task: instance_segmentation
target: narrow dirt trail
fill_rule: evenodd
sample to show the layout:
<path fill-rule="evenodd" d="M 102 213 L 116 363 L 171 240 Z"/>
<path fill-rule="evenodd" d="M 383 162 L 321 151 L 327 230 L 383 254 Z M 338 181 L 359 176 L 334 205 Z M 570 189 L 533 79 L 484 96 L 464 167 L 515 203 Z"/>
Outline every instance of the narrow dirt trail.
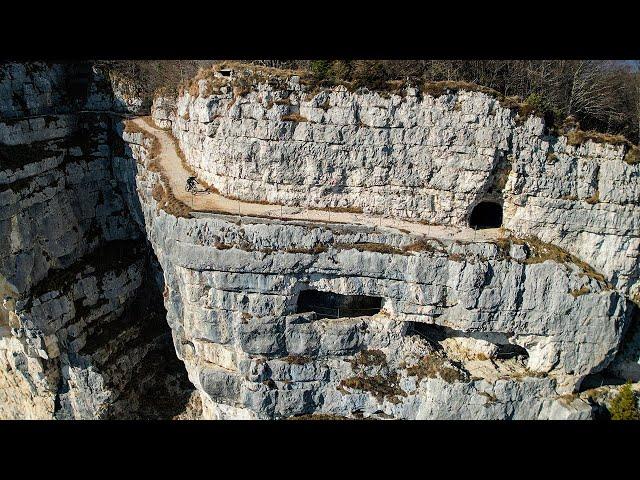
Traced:
<path fill-rule="evenodd" d="M 277 219 L 316 222 L 342 223 L 397 230 L 444 240 L 481 241 L 488 241 L 499 238 L 499 228 L 476 230 L 470 228 L 433 225 L 426 225 L 421 223 L 387 217 L 378 217 L 360 213 L 330 212 L 326 210 L 255 203 L 240 201 L 228 198 L 216 193 L 202 193 L 194 195 L 185 190 L 186 181 L 191 175 L 176 152 L 173 138 L 169 132 L 152 126 L 141 116 L 130 121 L 141 129 L 158 139 L 161 148 L 157 158 L 158 164 L 169 180 L 168 186 L 176 197 L 198 213 L 214 212 L 218 213 L 222 212 L 234 215 L 270 217 Z"/>

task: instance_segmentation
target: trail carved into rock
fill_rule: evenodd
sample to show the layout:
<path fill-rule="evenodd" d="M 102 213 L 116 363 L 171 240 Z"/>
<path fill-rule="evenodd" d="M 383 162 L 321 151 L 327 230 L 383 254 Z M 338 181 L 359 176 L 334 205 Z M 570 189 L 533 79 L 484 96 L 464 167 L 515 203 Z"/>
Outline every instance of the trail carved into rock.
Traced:
<path fill-rule="evenodd" d="M 436 225 L 431 225 L 388 217 L 378 217 L 360 213 L 338 212 L 319 209 L 247 202 L 229 198 L 213 192 L 192 194 L 185 189 L 187 180 L 191 175 L 176 152 L 173 138 L 169 132 L 150 125 L 142 116 L 131 120 L 135 125 L 150 135 L 156 137 L 160 144 L 160 151 L 157 157 L 158 165 L 169 180 L 168 186 L 176 198 L 192 208 L 194 212 L 202 213 L 211 212 L 245 216 L 271 217 L 275 219 L 330 223 L 340 223 L 398 230 L 402 232 L 426 236 L 444 240 L 479 241 L 489 241 L 499 238 L 500 232 L 498 228 L 475 230 L 471 228 Z"/>

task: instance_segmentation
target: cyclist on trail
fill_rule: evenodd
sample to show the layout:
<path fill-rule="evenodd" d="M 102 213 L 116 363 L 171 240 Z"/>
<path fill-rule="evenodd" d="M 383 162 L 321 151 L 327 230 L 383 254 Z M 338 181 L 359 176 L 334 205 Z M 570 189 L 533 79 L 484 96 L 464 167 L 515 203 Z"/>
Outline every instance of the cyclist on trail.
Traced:
<path fill-rule="evenodd" d="M 196 177 L 192 176 L 187 179 L 186 184 L 186 188 L 185 186 L 186 191 L 193 193 L 196 191 L 196 186 L 197 184 Z"/>

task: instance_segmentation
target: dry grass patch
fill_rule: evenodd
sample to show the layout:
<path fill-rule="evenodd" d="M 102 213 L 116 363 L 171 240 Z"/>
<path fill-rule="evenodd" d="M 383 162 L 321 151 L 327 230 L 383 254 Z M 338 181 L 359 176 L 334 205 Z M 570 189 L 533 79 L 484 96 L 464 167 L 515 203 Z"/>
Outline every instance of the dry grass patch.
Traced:
<path fill-rule="evenodd" d="M 511 244 L 525 245 L 530 252 L 526 259 L 521 262 L 525 264 L 533 264 L 542 263 L 548 260 L 565 265 L 568 264 L 574 265 L 580 269 L 584 275 L 597 281 L 604 284 L 606 288 L 610 288 L 603 274 L 596 271 L 592 266 L 558 246 L 545 242 L 535 237 L 518 238 L 512 237 L 494 240 L 502 252 L 505 258 L 510 259 L 509 253 Z"/>
<path fill-rule="evenodd" d="M 460 263 L 465 261 L 465 257 L 460 254 L 456 253 L 452 253 L 448 255 L 448 258 L 452 261 Z"/>
<path fill-rule="evenodd" d="M 585 199 L 585 202 L 591 205 L 593 205 L 599 203 L 600 199 L 599 196 L 599 191 L 596 191 L 593 195 Z"/>
<path fill-rule="evenodd" d="M 487 392 L 481 391 L 482 392 L 478 392 L 478 394 L 487 398 L 487 403 L 494 403 L 498 400 L 496 396 Z"/>
<path fill-rule="evenodd" d="M 288 420 L 312 420 L 310 421 L 319 420 L 325 421 L 346 420 L 350 420 L 349 418 L 341 415 L 324 413 L 314 413 L 310 414 L 306 414 L 298 415 L 285 418 Z"/>
<path fill-rule="evenodd" d="M 442 253 L 447 254 L 447 251 L 442 242 L 436 239 L 421 238 L 402 248 L 403 252 L 417 252 Z"/>
<path fill-rule="evenodd" d="M 386 399 L 393 403 L 398 403 L 401 401 L 399 397 L 407 397 L 406 393 L 399 385 L 399 378 L 397 372 L 389 370 L 386 356 L 381 350 L 363 350 L 355 355 L 350 361 L 352 370 L 356 375 L 352 377 L 341 380 L 337 389 L 344 393 L 349 393 L 344 389 L 360 390 L 370 393 L 379 401 Z"/>
<path fill-rule="evenodd" d="M 339 387 L 363 391 L 370 393 L 379 401 L 386 399 L 393 403 L 399 403 L 401 400 L 397 397 L 407 397 L 406 393 L 398 384 L 398 374 L 394 372 L 386 377 L 380 374 L 372 376 L 364 376 L 352 377 L 341 380 Z"/>
<path fill-rule="evenodd" d="M 595 143 L 606 143 L 614 145 L 630 145 L 630 143 L 623 135 L 615 135 L 597 132 L 598 131 L 591 131 L 573 130 L 567 133 L 567 144 L 573 146 L 578 146 L 590 140 Z"/>
<path fill-rule="evenodd" d="M 163 172 L 159 172 L 160 182 L 155 184 L 152 189 L 152 196 L 160 208 L 169 214 L 176 217 L 191 218 L 192 208 L 187 205 L 183 202 L 176 198 L 169 188 L 164 186 L 169 184 L 167 177 Z"/>
<path fill-rule="evenodd" d="M 221 88 L 230 84 L 229 79 L 224 77 L 215 77 L 215 68 L 201 68 L 196 75 L 196 76 L 180 85 L 179 90 L 180 94 L 188 90 L 189 96 L 196 97 L 200 95 L 200 90 L 199 83 L 202 79 L 206 81 L 203 88 L 203 96 L 207 97 L 216 94 L 222 93 Z"/>
<path fill-rule="evenodd" d="M 385 254 L 405 254 L 406 252 L 398 248 L 385 244 L 367 242 L 361 243 L 338 243 L 334 246 L 338 249 L 345 249 L 343 250 L 355 249 L 361 252 L 367 251 Z"/>
<path fill-rule="evenodd" d="M 558 157 L 555 153 L 551 152 L 549 152 L 546 157 L 546 163 L 549 164 L 553 164 L 557 162 L 558 161 Z"/>
<path fill-rule="evenodd" d="M 355 207 L 351 206 L 353 207 L 326 207 L 319 210 L 334 212 L 337 213 L 346 213 L 361 214 L 363 213 L 363 209 L 359 207 Z"/>
<path fill-rule="evenodd" d="M 312 358 L 302 355 L 290 355 L 282 358 L 283 361 L 289 364 L 302 365 L 312 362 Z"/>
<path fill-rule="evenodd" d="M 161 149 L 161 145 L 159 140 L 155 136 L 151 136 L 150 138 L 151 140 L 151 144 L 148 150 L 148 155 L 150 159 L 154 159 L 157 158 L 160 153 Z"/>
<path fill-rule="evenodd" d="M 570 291 L 569 293 L 575 298 L 591 292 L 591 291 L 588 286 L 584 286 L 579 289 Z"/>
<path fill-rule="evenodd" d="M 144 130 L 133 122 L 133 121 L 129 120 L 125 120 L 124 123 L 125 129 L 124 127 L 124 132 L 132 134 L 133 133 L 137 133 L 141 134 L 146 135 L 146 131 Z"/>
<path fill-rule="evenodd" d="M 283 115 L 281 118 L 282 121 L 286 121 L 299 122 L 297 123 L 303 122 L 307 122 L 308 120 L 307 118 L 303 116 L 298 113 L 290 113 L 292 114 Z"/>
<path fill-rule="evenodd" d="M 386 365 L 387 361 L 386 355 L 381 350 L 375 349 L 369 350 L 363 350 L 357 353 L 349 362 L 354 370 L 355 371 L 364 367 L 375 366 L 381 366 Z"/>
<path fill-rule="evenodd" d="M 311 248 L 291 247 L 285 250 L 286 253 L 303 254 L 319 254 L 327 251 L 328 247 L 325 245 L 319 245 L 319 244 Z"/>
<path fill-rule="evenodd" d="M 443 358 L 435 354 L 422 357 L 420 361 L 415 365 L 407 368 L 407 375 L 417 377 L 418 382 L 425 378 L 440 378 L 449 383 L 459 382 L 468 380 L 468 376 L 460 370 L 452 366 Z"/>
<path fill-rule="evenodd" d="M 435 82 L 428 82 L 422 85 L 422 92 L 436 98 L 447 93 L 454 93 L 463 90 L 475 92 L 481 92 L 496 98 L 501 97 L 500 93 L 493 89 L 468 82 L 460 81 L 439 81 Z"/>

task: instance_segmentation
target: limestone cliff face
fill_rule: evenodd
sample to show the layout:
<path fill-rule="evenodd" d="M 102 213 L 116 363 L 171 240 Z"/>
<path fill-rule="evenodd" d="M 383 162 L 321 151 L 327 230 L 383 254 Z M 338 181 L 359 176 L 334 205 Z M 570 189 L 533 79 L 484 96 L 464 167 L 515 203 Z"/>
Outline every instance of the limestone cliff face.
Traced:
<path fill-rule="evenodd" d="M 191 165 L 205 180 L 225 194 L 245 199 L 317 207 L 342 207 L 360 209 L 367 212 L 449 225 L 467 225 L 473 208 L 483 200 L 499 201 L 504 207 L 504 226 L 520 235 L 531 235 L 562 247 L 603 272 L 614 285 L 634 295 L 639 295 L 640 165 L 623 162 L 626 147 L 589 142 L 570 146 L 566 137 L 556 138 L 545 133 L 542 119 L 536 117 L 522 118 L 485 93 L 462 91 L 434 98 L 409 87 L 402 96 L 363 91 L 352 93 L 341 87 L 311 95 L 293 76 L 283 87 L 262 83 L 244 96 L 233 95 L 231 87 L 222 87 L 220 93 L 207 96 L 206 80 L 201 81 L 199 95 L 194 97 L 187 90 L 176 99 L 157 98 L 152 114 L 161 127 L 170 126 Z"/>
<path fill-rule="evenodd" d="M 540 260 L 527 254 L 525 245 L 429 243 L 417 249 L 416 238 L 396 232 L 338 225 L 285 224 L 264 220 L 218 215 L 202 215 L 189 219 L 174 217 L 159 209 L 151 194 L 155 174 L 142 171 L 138 178 L 148 236 L 163 268 L 168 293 L 165 302 L 177 349 L 201 395 L 209 418 L 277 418 L 314 412 L 344 416 L 362 415 L 401 418 L 589 418 L 590 408 L 584 401 L 561 397 L 575 390 L 584 376 L 602 369 L 614 356 L 626 319 L 625 298 L 573 265 Z M 383 298 L 381 313 L 357 312 L 348 318 L 328 319 L 313 313 L 297 313 L 299 295 L 308 289 Z"/>
<path fill-rule="evenodd" d="M 177 350 L 202 398 L 205 418 L 277 418 L 314 413 L 348 417 L 411 418 L 590 418 L 592 408 L 584 401 L 571 395 L 586 375 L 602 370 L 613 358 L 628 319 L 626 298 L 576 265 L 537 258 L 533 246 L 518 242 L 501 244 L 426 241 L 389 229 L 274 221 L 213 214 L 195 214 L 196 218 L 176 218 L 161 210 L 151 194 L 158 175 L 143 166 L 136 179 L 144 214 L 147 234 L 162 267 L 167 289 L 165 303 Z M 300 296 L 309 291 L 381 298 L 381 308 L 378 314 L 356 309 L 339 318 L 322 318 L 323 306 L 316 312 L 300 312 Z M 149 165 L 142 149 L 131 147 L 143 165 Z M 123 134 L 130 144 L 141 143 L 141 136 Z"/>
<path fill-rule="evenodd" d="M 267 418 L 312 412 L 404 418 L 572 418 L 589 415 L 585 403 L 565 394 L 577 391 L 582 379 L 609 366 L 629 322 L 628 296 L 638 296 L 640 212 L 640 166 L 624 162 L 625 147 L 591 142 L 570 146 L 566 137 L 547 136 L 540 118 L 521 119 L 486 94 L 463 91 L 434 98 L 408 88 L 405 96 L 347 92 L 343 87 L 309 96 L 294 76 L 285 87 L 264 83 L 239 96 L 228 85 L 212 96 L 204 80 L 196 97 L 185 91 L 176 99 L 156 98 L 151 114 L 158 125 L 172 130 L 193 169 L 223 194 L 248 200 L 316 207 L 340 207 L 449 225 L 467 225 L 474 206 L 487 199 L 504 205 L 503 225 L 515 235 L 559 246 L 578 257 L 577 264 L 535 256 L 546 247 L 527 244 L 433 244 L 418 253 L 401 251 L 417 239 L 379 231 L 283 224 L 245 219 L 241 225 L 219 216 L 172 220 L 145 210 L 147 230 L 164 269 L 169 291 L 168 309 L 178 348 L 211 416 L 222 418 L 239 415 Z M 299 295 L 307 289 L 383 298 L 383 312 L 366 318 L 329 320 L 295 313 Z M 630 338 L 614 368 L 624 376 L 637 377 L 637 339 Z M 348 246 L 371 243 L 387 245 L 392 251 L 359 251 Z M 519 354 L 505 359 L 502 352 L 520 346 Z"/>
<path fill-rule="evenodd" d="M 105 80 L 88 65 L 6 64 L 0 76 L 0 246 L 0 282 L 0 418 L 99 418 L 116 414 L 127 415 L 136 410 L 136 389 L 151 377 L 152 363 L 170 347 L 161 299 L 153 304 L 155 286 L 154 259 L 147 246 L 137 203 L 124 201 L 125 177 L 135 175 L 135 171 L 116 170 L 113 155 L 125 153 L 113 130 L 120 120 L 109 112 L 119 102 Z"/>
<path fill-rule="evenodd" d="M 410 89 L 402 96 L 336 89 L 308 96 L 295 77 L 284 86 L 256 85 L 241 94 L 224 85 L 214 96 L 203 82 L 198 97 L 156 98 L 151 114 L 159 126 L 171 129 L 195 172 L 224 194 L 249 200 L 319 207 L 339 207 L 454 226 L 466 225 L 474 206 L 487 199 L 503 205 L 504 225 L 514 236 L 493 242 L 442 241 L 413 235 L 394 228 L 270 219 L 198 212 L 176 218 L 157 203 L 153 192 L 162 179 L 151 153 L 151 138 L 126 129 L 118 112 L 144 112 L 145 106 L 132 86 L 84 65 L 2 65 L 0 89 L 0 399 L 0 418 L 55 418 L 168 417 L 181 410 L 174 404 L 148 412 L 146 398 L 188 399 L 189 391 L 176 365 L 180 358 L 203 405 L 203 418 L 275 418 L 323 414 L 350 418 L 499 419 L 592 418 L 593 399 L 578 393 L 587 378 L 608 369 L 638 381 L 640 335 L 631 298 L 638 295 L 639 166 L 624 163 L 624 147 L 590 142 L 577 147 L 545 134 L 540 118 L 521 119 L 485 94 L 464 91 L 434 98 Z"/>

